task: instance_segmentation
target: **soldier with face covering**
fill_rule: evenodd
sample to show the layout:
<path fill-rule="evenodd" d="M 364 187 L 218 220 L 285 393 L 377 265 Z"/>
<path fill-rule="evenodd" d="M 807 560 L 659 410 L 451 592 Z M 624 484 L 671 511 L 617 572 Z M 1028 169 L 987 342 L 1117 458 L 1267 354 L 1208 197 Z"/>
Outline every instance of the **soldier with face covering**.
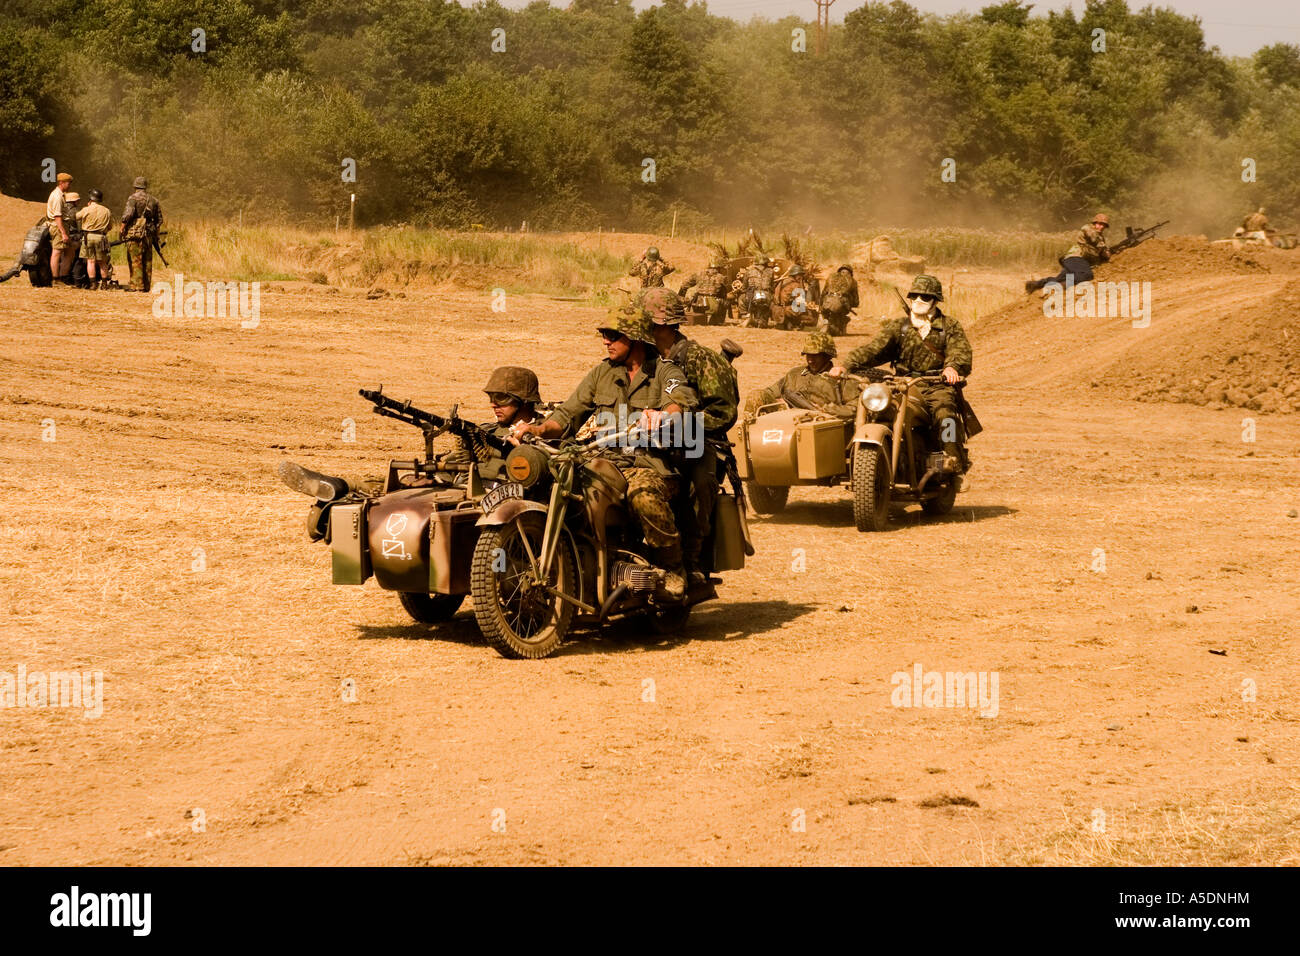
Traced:
<path fill-rule="evenodd" d="M 924 384 L 919 395 L 927 407 L 936 441 L 944 450 L 944 471 L 959 472 L 962 466 L 959 402 L 953 384 L 970 373 L 972 364 L 971 346 L 958 320 L 944 313 L 939 305 L 943 300 L 942 284 L 935 276 L 921 275 L 916 277 L 907 297 L 909 315 L 886 321 L 874 340 L 850 353 L 843 367 L 850 372 L 860 372 L 884 362 L 893 363 L 895 374 L 911 376 L 941 374 L 944 382 Z M 835 369 L 833 374 L 840 374 L 845 369 Z"/>

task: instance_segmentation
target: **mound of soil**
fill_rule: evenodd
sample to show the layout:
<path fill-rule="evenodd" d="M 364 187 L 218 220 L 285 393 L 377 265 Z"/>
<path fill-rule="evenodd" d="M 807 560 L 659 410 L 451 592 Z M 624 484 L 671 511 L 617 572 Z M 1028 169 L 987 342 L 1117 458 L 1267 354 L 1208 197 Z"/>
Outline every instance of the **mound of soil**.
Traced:
<path fill-rule="evenodd" d="M 1300 311 L 1300 277 L 1300 252 L 1268 249 L 1240 250 L 1181 237 L 1149 241 L 1097 269 L 1097 280 L 1152 283 L 1150 327 L 1137 327 L 1128 317 L 1047 317 L 1039 295 L 1029 296 L 983 318 L 978 327 L 977 364 L 992 369 L 1005 382 L 1037 386 L 1069 385 L 1112 389 L 1117 396 L 1148 402 L 1164 401 L 1285 413 L 1300 410 L 1300 329 L 1292 327 Z"/>
<path fill-rule="evenodd" d="M 1103 264 L 1095 270 L 1098 279 L 1110 281 L 1155 281 L 1211 274 L 1240 275 L 1275 272 L 1300 272 L 1300 256 L 1287 251 L 1264 249 L 1234 249 L 1230 247 L 1212 245 L 1205 241 L 1186 237 L 1174 237 L 1167 239 L 1153 239 L 1122 253 L 1111 262 Z"/>
<path fill-rule="evenodd" d="M 45 207 L 42 203 L 30 202 L 0 194 L 0 265 L 7 267 L 18 255 L 27 232 L 44 216 Z"/>
<path fill-rule="evenodd" d="M 1122 375 L 1131 396 L 1139 400 L 1183 402 L 1217 408 L 1236 407 L 1265 412 L 1291 413 L 1300 410 L 1300 331 L 1294 320 L 1300 313 L 1300 281 L 1291 281 L 1275 294 L 1240 307 L 1222 318 L 1210 335 L 1200 335 L 1177 342 L 1175 348 L 1157 354 L 1165 367 L 1127 368 Z"/>

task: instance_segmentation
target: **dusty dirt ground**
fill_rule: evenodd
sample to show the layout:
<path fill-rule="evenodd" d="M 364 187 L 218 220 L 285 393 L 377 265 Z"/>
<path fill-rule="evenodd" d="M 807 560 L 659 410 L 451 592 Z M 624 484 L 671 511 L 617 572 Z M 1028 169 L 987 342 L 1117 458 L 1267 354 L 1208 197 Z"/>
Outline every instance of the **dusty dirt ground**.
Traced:
<path fill-rule="evenodd" d="M 56 709 L 0 709 L 0 864 L 1295 864 L 1300 862 L 1300 673 L 1293 639 L 1300 612 L 1299 423 L 1294 415 L 1136 401 L 1101 380 L 1151 347 L 1213 333 L 1195 295 L 1174 289 L 1146 331 L 1119 320 L 1044 320 L 1031 299 L 971 324 L 977 366 L 969 394 L 988 430 L 973 442 L 971 485 L 946 520 L 905 512 L 885 534 L 856 533 L 844 490 L 796 491 L 786 514 L 752 523 L 758 554 L 694 615 L 684 639 L 657 640 L 626 625 L 575 640 L 546 662 L 510 662 L 478 643 L 469 605 L 446 627 L 413 625 L 389 592 L 330 586 L 328 554 L 302 531 L 307 501 L 278 484 L 273 469 L 283 459 L 362 474 L 417 449 L 415 431 L 369 414 L 355 388 L 375 385 L 438 409 L 458 400 L 487 417 L 480 389 L 492 365 L 517 361 L 539 369 L 545 399 L 562 397 L 601 355 L 592 311 L 539 297 L 512 296 L 506 315 L 491 313 L 487 296 L 453 290 L 374 302 L 354 290 L 266 293 L 257 329 L 218 319 L 153 318 L 150 296 L 31 289 L 23 278 L 0 287 L 0 670 L 102 670 L 106 684 L 102 718 Z M 998 716 L 961 709 L 892 707 L 893 673 L 924 670 L 998 672 Z M 766 384 L 798 361 L 798 334 L 728 329 L 748 350 L 739 363 L 744 391 Z M 1199 279 L 1221 307 L 1281 293 L 1287 277 L 1229 273 Z M 1255 416 L 1255 442 L 1243 442 L 1243 414 Z M 991 276 L 1014 296 L 1022 276 Z M 342 441 L 346 418 L 356 419 L 356 443 Z M 344 680 L 356 681 L 357 702 L 343 701 Z M 43 419 L 55 422 L 56 441 L 42 441 Z"/>

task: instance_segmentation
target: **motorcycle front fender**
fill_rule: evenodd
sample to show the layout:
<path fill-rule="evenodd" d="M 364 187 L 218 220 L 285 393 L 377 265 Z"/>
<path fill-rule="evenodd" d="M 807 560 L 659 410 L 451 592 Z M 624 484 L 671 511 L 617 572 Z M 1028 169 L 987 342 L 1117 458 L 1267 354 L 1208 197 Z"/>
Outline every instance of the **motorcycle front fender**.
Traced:
<path fill-rule="evenodd" d="M 476 523 L 476 527 L 488 527 L 505 525 L 523 513 L 531 511 L 544 513 L 548 510 L 546 505 L 525 499 L 510 499 L 497 506 L 491 513 L 483 515 Z"/>
<path fill-rule="evenodd" d="M 852 444 L 867 444 L 876 445 L 886 452 L 890 452 L 892 448 L 892 430 L 889 425 L 876 422 L 866 422 L 856 426 L 852 440 Z"/>

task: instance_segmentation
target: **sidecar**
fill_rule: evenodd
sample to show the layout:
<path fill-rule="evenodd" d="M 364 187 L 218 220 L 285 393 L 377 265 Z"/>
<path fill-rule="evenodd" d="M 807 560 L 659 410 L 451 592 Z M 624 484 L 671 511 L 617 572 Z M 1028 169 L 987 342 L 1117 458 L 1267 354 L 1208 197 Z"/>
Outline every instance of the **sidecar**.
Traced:
<path fill-rule="evenodd" d="M 431 481 L 419 462 L 395 462 L 390 463 L 382 495 L 336 502 L 329 506 L 326 539 L 331 551 L 332 581 L 338 585 L 361 585 L 372 576 L 382 589 L 398 592 L 402 605 L 414 619 L 427 624 L 446 620 L 454 614 L 470 590 L 470 565 L 480 531 L 478 524 L 483 487 L 475 465 L 467 464 L 464 486 Z"/>

